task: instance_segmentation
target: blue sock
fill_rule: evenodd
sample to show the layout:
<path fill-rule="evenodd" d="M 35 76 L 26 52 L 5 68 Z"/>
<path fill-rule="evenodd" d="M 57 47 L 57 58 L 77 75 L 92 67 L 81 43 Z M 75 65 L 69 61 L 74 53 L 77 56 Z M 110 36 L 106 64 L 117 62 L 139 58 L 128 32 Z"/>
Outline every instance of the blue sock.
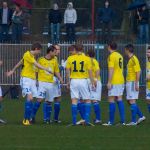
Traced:
<path fill-rule="evenodd" d="M 113 102 L 111 103 L 109 103 L 109 120 L 111 124 L 114 124 L 115 113 L 116 107 L 115 103 Z"/>
<path fill-rule="evenodd" d="M 32 111 L 33 105 L 32 101 L 26 100 L 25 103 L 25 107 L 24 118 L 30 120 L 31 115 Z"/>
<path fill-rule="evenodd" d="M 135 104 L 131 104 L 130 109 L 131 107 L 131 121 L 135 123 L 136 123 L 136 119 L 137 109 L 137 105 Z"/>
<path fill-rule="evenodd" d="M 76 125 L 77 119 L 77 105 L 76 104 L 72 104 L 72 122 L 75 126 Z"/>
<path fill-rule="evenodd" d="M 97 120 L 101 120 L 101 117 L 100 106 L 98 102 L 97 102 L 93 104 L 94 108 L 94 110 L 96 117 Z"/>
<path fill-rule="evenodd" d="M 54 120 L 58 120 L 59 118 L 60 106 L 60 102 L 55 102 L 54 105 Z"/>
<path fill-rule="evenodd" d="M 46 120 L 49 121 L 50 121 L 51 114 L 52 110 L 52 105 L 48 103 L 46 105 Z"/>
<path fill-rule="evenodd" d="M 125 123 L 125 110 L 123 101 L 122 100 L 117 102 L 119 110 L 121 121 L 121 123 Z"/>
<path fill-rule="evenodd" d="M 84 119 L 84 103 L 80 102 L 79 102 L 77 106 L 79 112 L 82 119 Z"/>
<path fill-rule="evenodd" d="M 143 116 L 142 112 L 141 112 L 139 107 L 138 106 L 137 104 L 137 114 L 141 119 Z"/>
<path fill-rule="evenodd" d="M 85 122 L 88 123 L 90 122 L 90 118 L 91 108 L 91 103 L 85 103 L 85 116 L 84 116 L 85 118 Z"/>
<path fill-rule="evenodd" d="M 35 118 L 37 112 L 40 106 L 41 102 L 36 101 L 34 104 L 32 114 L 32 118 Z"/>
<path fill-rule="evenodd" d="M 148 110 L 150 114 L 150 104 L 148 104 Z"/>
<path fill-rule="evenodd" d="M 43 117 L 44 121 L 46 121 L 47 117 L 46 113 L 46 109 L 47 103 L 45 101 L 43 104 L 43 115 L 44 119 Z"/>
<path fill-rule="evenodd" d="M 85 103 L 83 101 L 81 104 L 81 117 L 84 121 L 85 118 L 84 113 L 85 115 Z"/>

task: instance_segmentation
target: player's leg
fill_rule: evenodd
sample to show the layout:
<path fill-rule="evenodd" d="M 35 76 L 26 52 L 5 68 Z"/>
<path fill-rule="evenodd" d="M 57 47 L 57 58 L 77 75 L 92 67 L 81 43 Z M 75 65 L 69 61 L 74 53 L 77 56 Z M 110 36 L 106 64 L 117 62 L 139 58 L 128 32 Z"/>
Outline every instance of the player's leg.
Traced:
<path fill-rule="evenodd" d="M 44 123 L 49 124 L 51 121 L 50 120 L 52 109 L 52 102 L 49 102 L 47 99 L 44 103 L 43 108 L 43 118 L 44 116 L 43 120 L 44 118 Z"/>
<path fill-rule="evenodd" d="M 72 98 L 72 107 L 71 105 L 72 111 L 72 121 L 73 125 L 76 125 L 77 121 L 77 111 L 78 113 L 77 108 L 77 104 L 78 98 Z"/>
<path fill-rule="evenodd" d="M 34 87 L 35 88 L 33 85 L 32 90 L 33 95 L 38 95 L 36 97 L 37 99 L 34 104 L 33 106 L 31 118 L 31 122 L 34 123 L 35 121 L 35 117 L 37 112 L 40 107 L 42 100 L 45 99 L 45 92 L 46 94 L 45 86 L 44 82 L 39 82 L 38 85 L 39 83 L 38 87 L 37 94 L 35 92 L 37 91 L 34 91 Z"/>
<path fill-rule="evenodd" d="M 90 124 L 90 120 L 91 108 L 91 99 L 90 101 L 91 97 L 89 88 L 89 84 L 87 79 L 80 79 L 78 80 L 79 84 L 79 88 L 78 86 L 80 94 L 83 99 L 84 103 L 84 119 L 86 124 Z"/>
<path fill-rule="evenodd" d="M 93 105 L 95 114 L 95 118 L 94 122 L 95 124 L 100 123 L 101 123 L 101 111 L 99 101 L 95 100 L 92 101 Z"/>
<path fill-rule="evenodd" d="M 128 124 L 126 125 L 138 125 L 136 124 L 141 122 L 145 120 L 145 118 L 139 108 L 136 102 L 136 99 L 138 99 L 138 96 L 139 92 L 135 90 L 134 82 L 127 82 L 126 86 L 127 98 L 129 105 L 130 103 L 131 115 L 131 122 Z M 139 117 L 139 119 L 137 123 L 136 117 L 137 114 Z"/>
<path fill-rule="evenodd" d="M 78 102 L 77 107 L 78 111 L 80 114 L 82 120 L 84 120 L 84 107 L 85 105 L 83 100 L 79 99 Z"/>
<path fill-rule="evenodd" d="M 143 114 L 141 110 L 136 102 L 136 101 L 135 101 L 136 105 L 137 109 L 136 107 L 137 111 L 137 114 L 139 118 L 137 122 L 138 124 L 145 120 L 146 118 Z M 139 97 L 139 91 L 136 91 L 135 86 L 135 81 L 134 84 L 133 93 L 134 99 L 137 100 Z"/>
<path fill-rule="evenodd" d="M 55 82 L 53 86 L 54 86 L 54 120 L 56 123 L 60 123 L 61 121 L 59 119 L 60 110 L 61 104 L 61 87 L 60 83 L 57 78 L 55 78 Z"/>
<path fill-rule="evenodd" d="M 59 119 L 60 110 L 61 104 L 61 97 L 59 96 L 60 97 L 55 97 L 54 100 L 54 120 L 56 123 L 60 123 L 61 121 Z"/>
<path fill-rule="evenodd" d="M 122 96 L 118 96 L 117 100 L 118 108 L 119 108 L 120 120 L 121 124 L 125 124 L 125 111 L 124 104 L 122 98 Z"/>
<path fill-rule="evenodd" d="M 24 78 L 22 79 L 23 81 L 22 90 L 23 96 L 26 96 L 25 106 L 24 117 L 23 124 L 26 125 L 30 125 L 29 121 L 31 118 L 31 116 L 33 108 L 33 97 L 36 97 L 37 96 L 37 92 L 36 81 L 28 78 Z"/>
<path fill-rule="evenodd" d="M 131 122 L 128 124 L 126 125 L 137 125 L 136 115 L 137 113 L 137 106 L 135 100 L 131 99 L 133 100 L 128 100 L 129 105 L 130 103 L 131 117 Z"/>
<path fill-rule="evenodd" d="M 39 110 L 41 103 L 43 99 L 41 98 L 37 98 L 37 99 L 33 106 L 32 113 L 30 121 L 31 123 L 35 123 L 35 120 L 38 109 Z"/>
<path fill-rule="evenodd" d="M 115 114 L 116 109 L 115 98 L 114 96 L 110 96 L 108 97 L 109 107 L 109 120 L 108 124 L 113 125 L 114 124 Z"/>
<path fill-rule="evenodd" d="M 137 108 L 133 93 L 133 82 L 127 82 L 126 85 L 126 94 L 127 94 L 126 98 L 128 102 L 129 106 L 130 104 L 131 116 L 131 122 L 128 124 L 126 125 L 137 125 L 136 116 L 137 112 Z"/>
<path fill-rule="evenodd" d="M 30 123 L 29 122 L 30 120 L 33 107 L 33 101 L 32 103 L 33 99 L 32 92 L 31 94 L 27 94 L 26 97 L 25 105 L 24 109 L 25 107 L 24 116 L 23 124 L 25 125 L 29 125 Z M 26 90 L 30 90 L 28 89 L 26 88 Z"/>
<path fill-rule="evenodd" d="M 70 83 L 70 92 L 72 104 L 71 106 L 72 112 L 72 121 L 73 125 L 76 125 L 77 121 L 77 114 L 78 112 L 77 107 L 78 99 L 80 98 L 79 93 L 79 83 L 77 79 L 72 79 Z"/>
<path fill-rule="evenodd" d="M 100 81 L 98 81 L 97 84 L 96 90 L 92 91 L 94 90 L 91 90 L 91 98 L 93 105 L 96 118 L 95 117 L 94 123 L 101 123 L 101 114 L 100 103 L 98 103 L 102 100 L 101 99 L 102 85 Z"/>
<path fill-rule="evenodd" d="M 85 103 L 85 112 L 84 119 L 85 117 L 85 122 L 87 125 L 90 124 L 90 120 L 91 110 L 91 100 L 87 100 L 86 98 Z"/>
<path fill-rule="evenodd" d="M 46 83 L 46 96 L 45 101 L 43 107 L 44 121 L 46 123 L 50 123 L 51 121 L 52 106 L 52 104 L 54 100 L 54 94 L 53 96 L 54 90 L 53 83 Z"/>
<path fill-rule="evenodd" d="M 117 93 L 115 85 L 112 85 L 112 87 L 109 91 L 108 89 L 108 95 L 109 109 L 109 119 L 108 123 L 105 123 L 102 125 L 109 126 L 114 124 L 115 115 L 116 107 L 115 101 L 115 97 L 118 96 L 118 92 L 117 94 L 116 91 Z"/>

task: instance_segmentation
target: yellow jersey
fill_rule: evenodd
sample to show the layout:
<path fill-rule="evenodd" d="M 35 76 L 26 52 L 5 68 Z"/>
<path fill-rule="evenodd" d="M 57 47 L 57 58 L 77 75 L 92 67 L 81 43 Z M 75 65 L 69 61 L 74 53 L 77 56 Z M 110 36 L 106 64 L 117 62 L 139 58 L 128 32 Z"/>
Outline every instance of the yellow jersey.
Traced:
<path fill-rule="evenodd" d="M 150 61 L 147 61 L 146 66 L 146 76 L 150 76 Z M 150 81 L 149 79 L 146 83 L 146 88 L 149 89 L 150 89 Z"/>
<path fill-rule="evenodd" d="M 50 69 L 52 73 L 58 73 L 59 71 L 58 63 L 56 59 L 55 58 L 51 59 L 50 60 L 45 58 L 46 57 L 42 57 L 38 59 L 38 63 L 42 66 L 46 68 L 49 68 Z M 54 74 L 52 74 L 44 70 L 40 69 L 38 69 L 38 81 L 44 82 L 48 82 L 52 83 L 55 81 L 53 80 Z"/>
<path fill-rule="evenodd" d="M 22 60 L 23 62 L 21 74 L 21 77 L 25 77 L 33 79 L 36 79 L 36 74 L 35 76 L 36 68 L 34 64 L 36 61 L 34 55 L 32 55 L 30 51 L 26 51 L 28 52 L 24 53 Z"/>
<path fill-rule="evenodd" d="M 114 70 L 112 77 L 111 84 L 124 84 L 124 80 L 123 69 L 123 58 L 121 54 L 115 51 L 113 52 L 108 56 L 108 61 L 107 59 L 108 63 L 108 68 L 113 68 Z"/>
<path fill-rule="evenodd" d="M 129 60 L 127 66 L 127 76 L 126 81 L 130 82 L 131 81 L 135 81 L 136 79 L 136 73 L 141 71 L 140 64 L 138 59 L 134 54 Z"/>
<path fill-rule="evenodd" d="M 100 70 L 100 67 L 98 61 L 95 59 L 91 59 L 92 69 L 93 77 L 95 80 L 96 76 L 96 72 Z M 98 80 L 102 80 L 100 78 L 100 74 L 98 77 Z"/>
<path fill-rule="evenodd" d="M 68 57 L 66 67 L 68 69 L 70 69 L 70 78 L 75 79 L 81 79 L 88 78 L 89 76 L 88 71 L 92 69 L 91 62 L 90 58 L 86 56 L 81 53 L 82 54 L 76 54 Z"/>

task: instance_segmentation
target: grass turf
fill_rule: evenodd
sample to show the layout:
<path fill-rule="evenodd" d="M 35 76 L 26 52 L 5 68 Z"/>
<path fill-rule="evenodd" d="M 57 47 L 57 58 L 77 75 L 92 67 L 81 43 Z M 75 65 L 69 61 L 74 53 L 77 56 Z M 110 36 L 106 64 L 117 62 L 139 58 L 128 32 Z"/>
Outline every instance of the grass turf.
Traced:
<path fill-rule="evenodd" d="M 149 114 L 146 106 L 145 101 L 140 100 L 138 101 L 139 105 L 147 119 L 145 122 L 135 127 L 118 126 L 106 127 L 99 125 L 92 127 L 85 127 L 81 126 L 73 127 L 65 127 L 71 123 L 70 98 L 65 96 L 62 99 L 61 113 L 60 117 L 63 123 L 59 124 L 44 125 L 42 121 L 42 107 L 37 114 L 36 123 L 35 125 L 27 126 L 23 126 L 21 122 L 23 117 L 23 110 L 24 100 L 10 100 L 6 99 L 3 104 L 4 106 L 3 111 L 0 113 L 2 118 L 4 118 L 9 122 L 5 125 L 0 125 L 0 150 L 61 150 L 149 150 L 150 144 L 150 123 Z M 101 103 L 102 114 L 102 118 L 103 122 L 106 122 L 108 118 L 108 104 L 104 99 Z M 126 107 L 126 114 L 127 122 L 131 121 L 130 120 L 130 109 L 125 101 Z M 116 113 L 116 123 L 119 122 L 118 110 Z M 94 119 L 93 113 L 92 118 Z"/>

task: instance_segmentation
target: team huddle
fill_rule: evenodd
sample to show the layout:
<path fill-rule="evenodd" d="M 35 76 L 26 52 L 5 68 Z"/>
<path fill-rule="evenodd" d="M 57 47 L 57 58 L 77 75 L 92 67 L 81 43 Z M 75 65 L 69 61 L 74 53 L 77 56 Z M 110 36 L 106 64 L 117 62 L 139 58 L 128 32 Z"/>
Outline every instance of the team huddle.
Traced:
<path fill-rule="evenodd" d="M 56 44 L 48 47 L 46 55 L 37 59 L 34 58 L 41 53 L 42 46 L 38 43 L 34 43 L 30 51 L 25 52 L 22 58 L 15 66 L 11 71 L 7 72 L 8 77 L 12 75 L 18 67 L 22 66 L 20 82 L 23 97 L 26 97 L 24 114 L 23 125 L 29 125 L 35 122 L 36 114 L 43 100 L 43 117 L 44 123 L 50 124 L 51 122 L 52 103 L 54 102 L 54 116 L 53 121 L 60 123 L 59 117 L 61 96 L 61 86 L 64 82 L 61 76 L 57 57 L 60 52 L 60 46 Z M 85 55 L 83 46 L 79 44 L 75 45 L 72 45 L 68 47 L 69 55 L 65 64 L 67 87 L 70 91 L 71 98 L 72 120 L 72 125 L 94 125 L 90 122 L 91 112 L 91 108 L 93 105 L 95 116 L 94 124 L 98 124 L 101 123 L 101 111 L 99 102 L 101 101 L 102 86 L 100 74 L 100 66 L 99 62 L 95 58 L 95 54 L 94 50 L 89 50 Z M 124 78 L 123 68 L 124 68 L 123 60 L 123 56 L 117 51 L 117 45 L 114 41 L 108 44 L 108 50 L 109 54 L 107 62 L 108 62 L 108 81 L 107 85 L 108 93 L 109 111 L 109 115 L 108 122 L 103 124 L 105 126 L 110 126 L 115 124 L 115 115 L 116 105 L 115 103 L 116 101 L 119 109 L 120 119 L 120 125 L 126 125 L 130 126 L 136 125 L 140 123 L 146 119 L 136 102 L 138 98 L 139 94 L 139 84 L 140 74 L 141 70 L 138 58 L 134 54 L 134 46 L 130 44 L 125 46 L 125 53 L 129 58 L 127 66 L 127 70 L 126 81 Z M 131 110 L 131 122 L 126 124 L 125 121 L 125 111 L 123 99 L 124 85 L 126 85 L 126 98 L 130 106 Z M 78 121 L 77 120 L 78 111 L 80 114 L 82 120 Z M 150 99 L 149 93 L 147 88 L 147 96 Z M 150 76 L 147 76 L 147 81 L 149 81 Z M 33 98 L 36 98 L 36 100 L 33 104 Z M 138 120 L 135 118 L 138 116 Z"/>

